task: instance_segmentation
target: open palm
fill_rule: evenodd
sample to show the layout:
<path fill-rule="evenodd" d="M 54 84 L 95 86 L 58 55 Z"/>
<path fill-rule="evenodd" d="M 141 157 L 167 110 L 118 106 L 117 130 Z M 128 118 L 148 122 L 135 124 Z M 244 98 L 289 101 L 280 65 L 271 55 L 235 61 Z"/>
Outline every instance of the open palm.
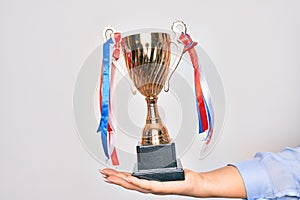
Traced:
<path fill-rule="evenodd" d="M 104 177 L 106 182 L 118 185 L 123 187 L 127 189 L 134 190 L 144 193 L 150 193 L 163 195 L 170 194 L 185 195 L 189 194 L 191 196 L 197 196 L 193 193 L 198 185 L 199 179 L 199 174 L 185 168 L 185 180 L 181 181 L 175 181 L 163 182 L 141 179 L 134 177 L 129 173 L 125 172 L 121 172 L 108 168 L 107 168 L 100 171 L 100 172 Z"/>

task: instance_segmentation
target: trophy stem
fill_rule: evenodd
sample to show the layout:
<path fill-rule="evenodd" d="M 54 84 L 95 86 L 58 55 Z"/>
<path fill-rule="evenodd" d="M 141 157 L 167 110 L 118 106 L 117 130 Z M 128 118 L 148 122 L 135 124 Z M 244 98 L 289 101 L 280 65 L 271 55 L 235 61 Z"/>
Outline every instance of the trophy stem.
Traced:
<path fill-rule="evenodd" d="M 158 112 L 157 103 L 157 99 L 159 98 L 155 97 L 146 97 L 147 107 L 147 116 L 146 123 L 148 124 L 151 123 L 149 124 L 154 124 L 161 123 L 162 122 Z"/>
<path fill-rule="evenodd" d="M 157 96 L 148 96 L 146 97 L 147 107 L 147 115 L 145 127 L 144 127 L 142 136 L 141 145 L 146 146 L 151 145 L 168 144 L 171 142 L 170 137 L 168 131 L 166 127 L 163 123 L 159 115 L 157 107 Z"/>

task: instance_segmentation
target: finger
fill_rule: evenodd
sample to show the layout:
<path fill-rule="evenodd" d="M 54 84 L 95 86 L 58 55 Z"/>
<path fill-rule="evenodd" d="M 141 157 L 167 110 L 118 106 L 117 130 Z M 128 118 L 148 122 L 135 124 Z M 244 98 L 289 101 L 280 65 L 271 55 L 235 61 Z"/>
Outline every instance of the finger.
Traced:
<path fill-rule="evenodd" d="M 135 177 L 131 176 L 128 177 L 128 178 L 131 183 L 137 187 L 142 188 L 151 192 L 151 193 L 163 195 L 168 194 L 178 194 L 188 186 L 190 186 L 188 182 L 187 184 L 187 178 L 186 180 L 178 181 L 172 181 L 162 182 L 151 180 L 139 179 Z"/>
<path fill-rule="evenodd" d="M 115 184 L 123 187 L 127 189 L 134 190 L 144 193 L 148 193 L 150 192 L 142 188 L 139 188 L 130 183 L 130 182 L 127 177 L 130 176 L 131 176 L 131 174 L 126 172 L 119 172 L 113 169 L 109 168 L 105 168 L 105 169 L 100 170 L 100 173 L 104 176 L 104 180 L 105 182 Z"/>
<path fill-rule="evenodd" d="M 107 181 L 106 182 L 118 185 L 122 187 L 130 190 L 134 190 L 144 193 L 149 193 L 151 192 L 142 188 L 140 188 L 132 184 L 129 180 L 127 176 L 122 177 L 116 176 L 110 176 L 106 178 Z"/>
<path fill-rule="evenodd" d="M 117 171 L 113 169 L 110 168 L 106 168 L 98 171 L 103 175 L 109 176 L 114 175 L 118 172 Z"/>
<path fill-rule="evenodd" d="M 165 189 L 164 182 L 155 181 L 151 180 L 140 179 L 132 176 L 129 176 L 127 177 L 130 183 L 135 186 L 144 190 L 151 191 L 149 192 L 159 194 L 163 194 L 165 193 Z"/>
<path fill-rule="evenodd" d="M 110 168 L 107 168 L 100 170 L 100 173 L 105 176 L 107 177 L 112 176 L 124 177 L 130 175 L 130 173 L 126 172 L 120 172 Z"/>

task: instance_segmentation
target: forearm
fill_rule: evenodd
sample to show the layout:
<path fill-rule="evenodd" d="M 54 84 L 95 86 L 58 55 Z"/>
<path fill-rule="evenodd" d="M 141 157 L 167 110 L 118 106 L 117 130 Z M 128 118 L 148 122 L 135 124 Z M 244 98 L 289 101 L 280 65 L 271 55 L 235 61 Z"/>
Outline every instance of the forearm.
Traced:
<path fill-rule="evenodd" d="M 199 173 L 193 172 L 197 174 L 196 185 L 191 186 L 192 190 L 187 190 L 189 196 L 202 197 L 223 197 L 242 198 L 246 198 L 246 193 L 243 181 L 241 176 L 239 172 L 235 167 L 231 166 L 225 166 L 227 167 L 220 168 L 209 172 Z"/>

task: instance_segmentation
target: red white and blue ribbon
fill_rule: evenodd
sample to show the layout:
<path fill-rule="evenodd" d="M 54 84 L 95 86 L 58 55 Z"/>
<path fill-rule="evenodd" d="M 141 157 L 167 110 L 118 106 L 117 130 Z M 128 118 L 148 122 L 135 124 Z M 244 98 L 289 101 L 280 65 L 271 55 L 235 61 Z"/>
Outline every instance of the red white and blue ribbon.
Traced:
<path fill-rule="evenodd" d="M 203 95 L 206 108 L 207 112 L 208 122 L 209 124 L 208 133 L 205 139 L 207 145 L 209 144 L 212 138 L 213 133 L 214 129 L 215 115 L 214 108 L 212 102 L 211 95 L 208 86 L 204 77 L 201 72 L 200 78 L 201 82 L 202 90 Z"/>
<path fill-rule="evenodd" d="M 194 79 L 196 98 L 196 105 L 198 118 L 199 130 L 198 132 L 201 133 L 207 131 L 207 135 L 205 139 L 207 145 L 211 140 L 213 132 L 214 120 L 214 110 L 212 104 L 211 97 L 208 89 L 207 84 L 201 72 L 197 54 L 195 49 L 194 48 L 197 44 L 197 42 L 194 42 L 188 34 L 182 33 L 179 38 L 179 42 L 181 42 L 184 46 L 184 48 L 183 53 L 188 52 L 194 69 Z"/>
<path fill-rule="evenodd" d="M 108 39 L 103 46 L 103 66 L 101 72 L 100 79 L 99 98 L 99 102 L 101 117 L 99 125 L 97 132 L 101 133 L 102 144 L 105 155 L 108 160 L 111 159 L 113 166 L 119 165 L 118 159 L 115 146 L 115 133 L 112 121 L 112 110 L 111 101 L 113 85 L 114 76 L 115 70 L 115 66 L 111 64 L 112 62 L 111 54 L 111 50 L 112 44 L 115 44 L 113 50 L 113 57 L 116 61 L 119 57 L 120 49 L 120 39 L 121 37 L 119 33 L 115 33 L 114 36 L 115 43 L 112 38 Z"/>

